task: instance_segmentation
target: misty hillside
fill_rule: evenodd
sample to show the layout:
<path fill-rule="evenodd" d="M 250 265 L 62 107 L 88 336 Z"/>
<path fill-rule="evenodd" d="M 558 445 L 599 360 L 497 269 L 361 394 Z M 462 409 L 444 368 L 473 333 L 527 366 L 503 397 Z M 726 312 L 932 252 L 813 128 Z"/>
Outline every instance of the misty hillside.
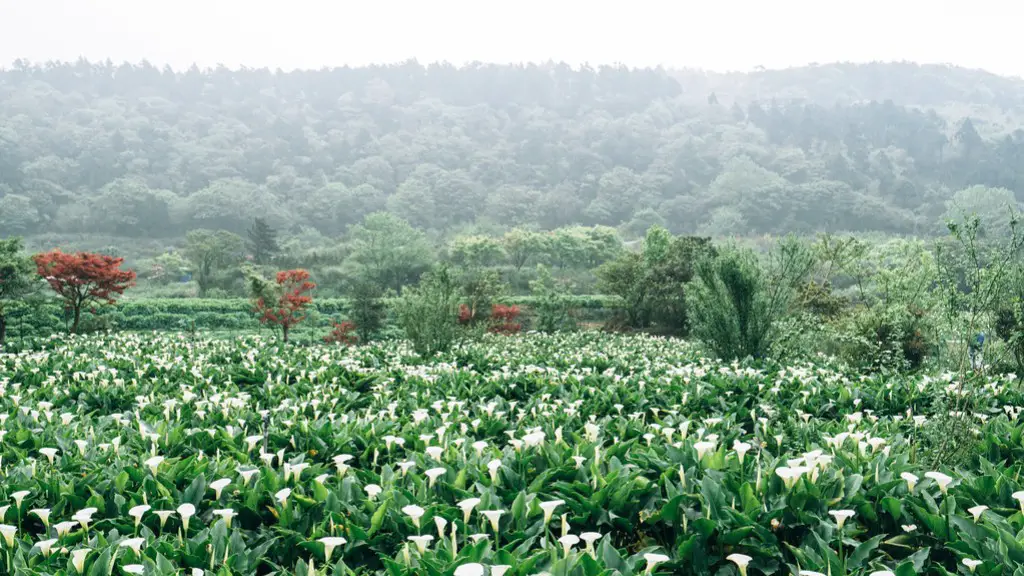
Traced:
<path fill-rule="evenodd" d="M 545 229 L 574 224 L 619 226 L 627 235 L 661 222 L 674 232 L 718 235 L 824 231 L 935 232 L 953 192 L 974 185 L 1005 188 L 1024 200 L 1024 81 L 958 68 L 907 64 L 829 65 L 745 74 L 603 68 L 575 70 L 563 65 L 457 67 L 418 64 L 279 73 L 254 69 L 174 72 L 167 68 L 80 62 L 74 64 L 16 65 L 0 73 L 0 234 L 81 233 L 174 238 L 193 228 L 219 228 L 242 232 L 257 215 L 288 231 L 310 226 L 327 235 L 340 235 L 371 212 L 387 209 L 423 229 L 445 233 L 470 229 L 499 230 L 518 225 Z"/>

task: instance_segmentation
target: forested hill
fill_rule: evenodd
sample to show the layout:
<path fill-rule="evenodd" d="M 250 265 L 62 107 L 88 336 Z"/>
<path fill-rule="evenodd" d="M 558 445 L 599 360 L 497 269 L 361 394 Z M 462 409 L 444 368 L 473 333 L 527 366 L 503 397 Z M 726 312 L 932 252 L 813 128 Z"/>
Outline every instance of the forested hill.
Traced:
<path fill-rule="evenodd" d="M 498 230 L 519 225 L 545 229 L 574 224 L 619 226 L 627 235 L 661 222 L 674 232 L 719 235 L 821 230 L 920 233 L 935 231 L 954 191 L 973 185 L 1008 188 L 1019 200 L 1024 194 L 1024 81 L 964 69 L 906 64 L 829 65 L 742 75 L 613 67 L 573 69 L 563 65 L 497 66 L 402 65 L 279 73 L 254 69 L 175 72 L 146 65 L 82 63 L 34 65 L 18 62 L 0 73 L 0 235 L 79 232 L 171 238 L 198 227 L 242 231 L 259 215 L 285 230 L 297 231 L 306 226 L 335 237 L 373 211 L 389 210 L 419 227 L 444 233 L 471 229 Z"/>

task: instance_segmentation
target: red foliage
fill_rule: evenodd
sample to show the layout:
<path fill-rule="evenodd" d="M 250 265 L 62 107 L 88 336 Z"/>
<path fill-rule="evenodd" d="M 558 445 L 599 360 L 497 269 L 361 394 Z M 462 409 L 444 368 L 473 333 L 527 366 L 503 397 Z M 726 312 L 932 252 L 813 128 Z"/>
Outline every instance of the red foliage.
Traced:
<path fill-rule="evenodd" d="M 469 306 L 465 304 L 460 304 L 459 309 L 458 318 L 458 322 L 463 325 L 470 324 L 473 320 L 473 313 Z"/>
<path fill-rule="evenodd" d="M 510 306 L 495 304 L 492 307 L 489 331 L 493 333 L 509 335 L 519 333 L 521 329 L 521 324 L 516 321 L 521 312 L 519 307 L 514 305 Z"/>
<path fill-rule="evenodd" d="M 267 324 L 273 324 L 281 327 L 284 341 L 287 342 L 290 328 L 305 319 L 305 308 L 312 303 L 312 297 L 307 293 L 316 287 L 315 283 L 309 281 L 310 276 L 307 270 L 300 269 L 278 272 L 275 279 L 277 284 L 276 301 L 267 301 L 265 297 L 256 298 L 255 308 L 261 322 Z"/>
<path fill-rule="evenodd" d="M 329 344 L 334 343 L 349 345 L 355 345 L 358 341 L 358 336 L 354 333 L 356 329 L 355 324 L 349 321 L 344 321 L 340 323 L 336 322 L 332 322 L 333 331 L 328 335 L 324 337 L 324 342 Z"/>
<path fill-rule="evenodd" d="M 119 269 L 123 262 L 123 258 L 84 252 L 73 253 L 63 253 L 58 248 L 50 252 L 37 254 L 33 257 L 38 273 L 65 302 L 65 307 L 73 312 L 74 318 L 71 331 L 77 331 L 83 307 L 99 304 L 112 304 L 116 302 L 116 297 L 135 284 L 135 271 Z"/>

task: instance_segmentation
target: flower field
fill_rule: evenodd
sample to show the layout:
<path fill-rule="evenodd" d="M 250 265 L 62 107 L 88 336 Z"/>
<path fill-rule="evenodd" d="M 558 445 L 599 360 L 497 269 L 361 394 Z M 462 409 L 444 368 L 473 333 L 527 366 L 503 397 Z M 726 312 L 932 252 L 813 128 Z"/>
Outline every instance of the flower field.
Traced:
<path fill-rule="evenodd" d="M 479 576 L 662 574 L 781 575 L 1024 575 L 1024 480 L 1021 476 L 1023 398 L 1013 376 L 978 383 L 981 407 L 975 415 L 977 455 L 953 468 L 934 466 L 926 433 L 942 398 L 958 390 L 950 375 L 884 377 L 849 373 L 827 362 L 759 370 L 703 360 L 685 343 L 647 336 L 575 335 L 488 337 L 425 363 L 401 345 L 287 347 L 257 337 L 193 342 L 183 337 L 129 335 L 51 340 L 43 350 L 0 356 L 0 574 L 317 574 Z"/>

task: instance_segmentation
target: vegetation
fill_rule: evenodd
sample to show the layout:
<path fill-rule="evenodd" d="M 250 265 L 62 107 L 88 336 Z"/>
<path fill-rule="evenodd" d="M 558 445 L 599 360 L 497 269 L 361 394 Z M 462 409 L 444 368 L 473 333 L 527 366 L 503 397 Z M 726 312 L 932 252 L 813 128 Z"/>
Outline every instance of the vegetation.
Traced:
<path fill-rule="evenodd" d="M 310 281 L 310 274 L 305 270 L 297 269 L 277 272 L 273 282 L 269 282 L 257 276 L 252 276 L 250 280 L 254 309 L 261 323 L 272 325 L 281 328 L 282 340 L 287 343 L 290 330 L 306 319 L 306 311 L 314 301 L 310 293 L 317 285 Z"/>
<path fill-rule="evenodd" d="M 7 309 L 13 302 L 18 302 L 27 296 L 33 287 L 35 268 L 33 261 L 23 251 L 21 238 L 12 238 L 0 241 L 0 350 L 5 342 L 7 331 Z"/>
<path fill-rule="evenodd" d="M 978 376 L 972 457 L 956 467 L 932 466 L 926 431 L 951 383 L 927 376 L 869 377 L 826 361 L 756 367 L 711 361 L 680 340 L 592 333 L 486 337 L 423 361 L 405 344 L 283 346 L 266 338 L 206 339 L 129 335 L 50 339 L 40 351 L 0 356 L 6 388 L 0 407 L 12 416 L 4 424 L 5 499 L 0 563 L 8 573 L 61 574 L 179 573 L 395 575 L 446 574 L 697 575 L 838 574 L 997 574 L 1022 570 L 1024 557 L 1015 536 L 1021 529 L 1021 393 L 1012 377 Z"/>
<path fill-rule="evenodd" d="M 134 285 L 136 275 L 133 271 L 120 269 L 124 259 L 110 256 L 81 252 L 73 254 L 66 254 L 57 249 L 50 252 L 37 254 L 33 257 L 38 273 L 60 299 L 65 309 L 71 313 L 72 321 L 70 330 L 73 334 L 78 331 L 81 319 L 81 312 L 103 304 L 112 305 L 124 291 Z"/>
<path fill-rule="evenodd" d="M 0 70 L 0 232 L 17 236 L 0 241 L 0 457 L 8 506 L 0 506 L 0 572 L 15 574 L 200 574 L 380 576 L 573 576 L 706 575 L 999 576 L 1024 573 L 1021 394 L 1017 374 L 1024 370 L 1024 241 L 1017 212 L 1024 190 L 1024 83 L 963 70 L 902 65 L 828 66 L 740 75 L 558 66 L 401 66 L 285 73 L 256 70 L 169 71 L 83 62 Z M 44 281 L 57 297 L 35 292 Z"/>

